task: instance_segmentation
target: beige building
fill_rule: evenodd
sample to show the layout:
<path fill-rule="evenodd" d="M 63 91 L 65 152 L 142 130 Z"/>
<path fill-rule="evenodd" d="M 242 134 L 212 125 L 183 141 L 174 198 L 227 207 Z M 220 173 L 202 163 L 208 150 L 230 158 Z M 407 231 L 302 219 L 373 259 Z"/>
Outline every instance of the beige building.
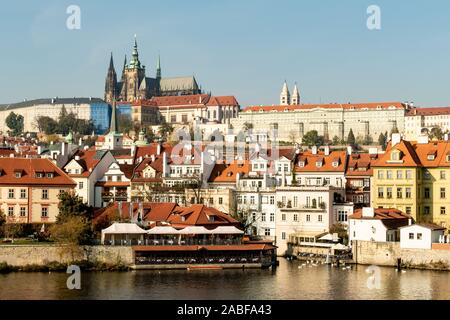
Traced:
<path fill-rule="evenodd" d="M 422 133 L 430 133 L 433 128 L 437 127 L 441 129 L 443 133 L 450 131 L 450 107 L 439 107 L 437 108 L 416 108 L 409 110 L 406 114 L 405 119 L 405 123 L 404 138 L 407 140 L 417 140 Z"/>
<path fill-rule="evenodd" d="M 8 223 L 48 223 L 55 222 L 59 211 L 58 206 L 59 202 L 58 195 L 62 192 L 73 190 L 76 184 L 73 180 L 57 167 L 49 159 L 31 158 L 0 158 L 0 208 L 6 216 Z"/>
<path fill-rule="evenodd" d="M 310 104 L 267 106 L 251 106 L 244 109 L 240 112 L 238 117 L 230 121 L 235 130 L 243 130 L 245 122 L 253 125 L 252 132 L 266 132 L 270 130 L 277 130 L 278 141 L 299 141 L 308 131 L 315 130 L 330 141 L 335 137 L 346 140 L 351 128 L 357 139 L 371 137 L 375 142 L 381 133 L 390 133 L 396 127 L 401 133 L 404 129 L 405 114 L 407 106 L 399 102 L 380 102 L 382 103 L 334 104 Z"/>

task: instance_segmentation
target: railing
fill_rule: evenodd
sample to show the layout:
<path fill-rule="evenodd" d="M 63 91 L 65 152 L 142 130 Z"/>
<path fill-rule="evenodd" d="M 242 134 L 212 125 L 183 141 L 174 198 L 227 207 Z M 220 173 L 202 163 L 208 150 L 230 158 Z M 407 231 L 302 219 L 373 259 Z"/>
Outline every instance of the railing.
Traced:
<path fill-rule="evenodd" d="M 219 257 L 200 257 L 196 256 L 184 257 L 163 257 L 141 256 L 137 256 L 135 259 L 135 263 L 138 265 L 153 264 L 225 264 L 260 263 L 264 260 L 259 256 L 246 255 L 246 256 Z"/>
<path fill-rule="evenodd" d="M 218 239 L 211 240 L 195 239 L 185 239 L 180 240 L 176 239 L 164 239 L 158 238 L 156 239 L 147 239 L 141 240 L 137 239 L 121 240 L 105 240 L 104 245 L 121 246 L 131 246 L 135 245 L 156 246 L 186 245 L 241 245 L 241 239 L 230 239 L 226 240 Z"/>
<path fill-rule="evenodd" d="M 120 200 L 127 200 L 128 196 L 127 192 L 114 192 L 116 193 L 110 192 L 103 192 L 102 195 L 102 199 L 105 200 L 109 200 L 113 199 Z"/>

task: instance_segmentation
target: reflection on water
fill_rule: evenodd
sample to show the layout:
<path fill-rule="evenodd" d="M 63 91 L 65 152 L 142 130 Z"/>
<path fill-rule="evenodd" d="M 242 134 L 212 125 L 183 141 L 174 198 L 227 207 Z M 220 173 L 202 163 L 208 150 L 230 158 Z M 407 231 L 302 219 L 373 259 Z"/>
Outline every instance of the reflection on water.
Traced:
<path fill-rule="evenodd" d="M 444 272 L 409 270 L 405 273 L 395 272 L 394 268 L 381 268 L 381 289 L 369 289 L 367 285 L 369 274 L 365 272 L 366 266 L 355 266 L 350 270 L 344 270 L 327 266 L 307 267 L 299 268 L 300 262 L 280 259 L 280 266 L 276 271 L 268 270 L 256 270 L 152 271 L 122 272 L 87 272 L 82 274 L 82 290 L 67 290 L 66 283 L 68 273 L 12 273 L 0 276 L 0 299 L 389 299 L 450 299 L 450 273 Z"/>

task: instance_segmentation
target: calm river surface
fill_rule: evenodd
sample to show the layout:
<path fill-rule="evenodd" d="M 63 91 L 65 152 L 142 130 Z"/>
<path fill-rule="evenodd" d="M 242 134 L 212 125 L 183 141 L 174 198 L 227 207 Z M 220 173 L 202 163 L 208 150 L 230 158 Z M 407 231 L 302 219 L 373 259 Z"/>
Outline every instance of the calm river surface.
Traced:
<path fill-rule="evenodd" d="M 404 273 L 395 272 L 394 268 L 381 268 L 381 289 L 368 289 L 367 282 L 369 275 L 366 271 L 367 266 L 353 266 L 351 271 L 327 266 L 307 267 L 299 269 L 300 261 L 290 262 L 280 258 L 280 265 L 276 271 L 268 270 L 170 271 L 96 272 L 81 273 L 82 290 L 67 290 L 66 283 L 68 273 L 13 273 L 0 275 L 0 299 L 171 299 L 331 299 L 450 299 L 450 272 L 409 270 Z"/>

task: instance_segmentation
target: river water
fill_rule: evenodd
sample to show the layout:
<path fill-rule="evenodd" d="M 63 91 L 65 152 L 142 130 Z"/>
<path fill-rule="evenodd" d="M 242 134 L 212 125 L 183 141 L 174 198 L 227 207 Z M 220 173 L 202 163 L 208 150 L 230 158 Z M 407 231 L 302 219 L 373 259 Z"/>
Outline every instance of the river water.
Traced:
<path fill-rule="evenodd" d="M 321 265 L 314 267 L 301 267 L 300 261 L 290 261 L 280 258 L 280 266 L 275 270 L 246 270 L 158 271 L 106 272 L 82 272 L 81 277 L 81 290 L 68 290 L 66 284 L 68 273 L 12 273 L 0 275 L 0 299 L 170 299 L 284 299 L 408 299 L 450 299 L 450 272 L 411 270 L 404 272 L 395 272 L 394 268 L 380 268 L 380 277 L 379 288 L 369 289 L 368 280 L 370 274 L 366 273 L 367 266 L 352 266 L 351 270 Z"/>

